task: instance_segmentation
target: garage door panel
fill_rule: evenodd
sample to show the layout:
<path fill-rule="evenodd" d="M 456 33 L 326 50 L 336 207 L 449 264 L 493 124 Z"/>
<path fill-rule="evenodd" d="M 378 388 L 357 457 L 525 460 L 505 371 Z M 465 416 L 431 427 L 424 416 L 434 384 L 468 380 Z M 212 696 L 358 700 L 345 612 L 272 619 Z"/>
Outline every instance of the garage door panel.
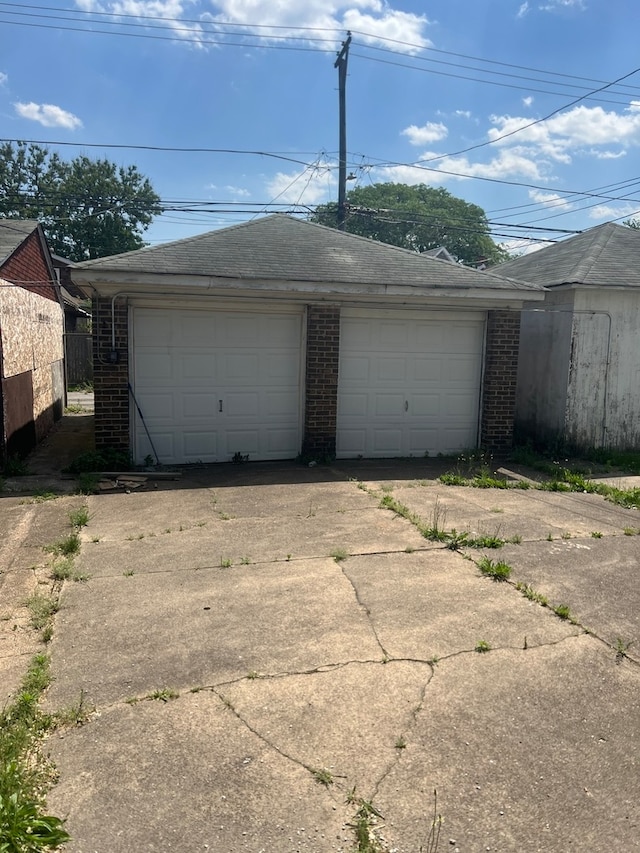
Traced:
<path fill-rule="evenodd" d="M 470 357 L 464 358 L 452 357 L 443 364 L 444 370 L 444 378 L 446 382 L 476 384 L 479 380 L 480 369 L 476 358 Z"/>
<path fill-rule="evenodd" d="M 365 357 L 355 357 L 345 356 L 340 363 L 340 375 L 342 380 L 356 382 L 369 383 L 370 377 L 370 361 Z"/>
<path fill-rule="evenodd" d="M 136 308 L 133 312 L 134 389 L 155 444 L 158 435 L 158 453 L 164 463 L 227 461 L 235 452 L 248 453 L 252 459 L 278 459 L 295 457 L 300 449 L 301 312 L 274 314 L 260 311 L 204 311 Z M 134 447 L 137 462 L 152 452 L 140 417 L 134 411 Z"/>
<path fill-rule="evenodd" d="M 441 411 L 441 394 L 436 393 L 430 394 L 412 394 L 410 398 L 408 414 L 413 417 L 430 418 L 438 418 Z"/>
<path fill-rule="evenodd" d="M 397 456 L 444 452 L 475 445 L 477 436 L 484 328 L 484 314 L 444 312 L 420 317 L 409 311 L 376 311 L 372 309 L 345 309 L 342 317 L 339 380 L 337 452 L 339 456 Z"/>
<path fill-rule="evenodd" d="M 405 381 L 407 374 L 407 362 L 405 358 L 397 358 L 380 356 L 375 361 L 376 369 L 375 374 L 377 379 L 380 383 L 392 381 Z"/>
<path fill-rule="evenodd" d="M 170 392 L 163 392 L 157 393 L 146 391 L 137 395 L 137 402 L 143 412 L 145 419 L 150 422 L 151 420 L 170 421 L 174 419 L 178 413 L 175 395 Z"/>
<path fill-rule="evenodd" d="M 209 431 L 185 431 L 182 436 L 182 446 L 184 456 L 191 461 L 200 461 L 204 462 L 209 461 L 217 456 L 217 447 L 216 434 Z"/>
<path fill-rule="evenodd" d="M 419 356 L 414 360 L 411 375 L 416 382 L 425 383 L 440 383 L 443 373 L 443 366 L 441 356 L 421 357 Z"/>
<path fill-rule="evenodd" d="M 296 414 L 298 410 L 299 400 L 298 394 L 291 392 L 272 392 L 266 393 L 266 399 L 263 408 L 268 416 L 283 419 L 289 419 Z"/>
<path fill-rule="evenodd" d="M 174 365 L 170 354 L 166 349 L 160 350 L 153 348 L 139 355 L 137 361 L 137 367 L 140 372 L 145 378 L 144 385 L 165 384 L 173 379 Z"/>
<path fill-rule="evenodd" d="M 375 407 L 374 412 L 374 416 L 378 417 L 382 416 L 399 417 L 403 417 L 404 413 L 404 405 L 405 401 L 403 395 L 378 393 L 374 398 Z"/>
<path fill-rule="evenodd" d="M 401 429 L 372 428 L 372 441 L 374 453 L 385 456 L 392 456 L 402 454 L 402 439 L 403 437 Z"/>
<path fill-rule="evenodd" d="M 217 361 L 215 355 L 207 350 L 200 349 L 196 352 L 190 352 L 180 351 L 175 354 L 175 358 L 177 366 L 177 373 L 178 377 L 185 381 L 189 381 L 194 380 L 198 382 L 202 380 L 207 380 L 207 384 L 214 385 L 216 376 Z"/>
<path fill-rule="evenodd" d="M 207 418 L 212 420 L 216 418 L 218 411 L 218 402 L 211 393 L 184 393 L 181 395 L 182 405 L 182 414 L 186 419 L 195 418 Z"/>

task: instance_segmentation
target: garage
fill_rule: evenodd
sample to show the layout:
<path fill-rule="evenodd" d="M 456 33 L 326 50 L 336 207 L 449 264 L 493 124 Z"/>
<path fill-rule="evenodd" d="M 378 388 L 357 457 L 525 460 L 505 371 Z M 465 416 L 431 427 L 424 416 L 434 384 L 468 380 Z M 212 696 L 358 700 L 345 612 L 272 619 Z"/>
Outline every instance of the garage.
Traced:
<path fill-rule="evenodd" d="M 227 461 L 231 459 L 272 460 L 293 458 L 299 453 L 301 437 L 300 395 L 301 337 L 301 308 L 275 312 L 261 310 L 185 310 L 161 308 L 132 307 L 133 392 L 136 405 L 132 407 L 134 456 L 137 462 L 156 455 L 162 464 Z"/>
<path fill-rule="evenodd" d="M 365 310 L 344 308 L 341 315 L 336 454 L 341 458 L 358 457 L 371 458 L 419 456 L 453 452 L 477 446 L 484 343 L 485 313 L 481 312 L 434 311 L 424 312 Z"/>

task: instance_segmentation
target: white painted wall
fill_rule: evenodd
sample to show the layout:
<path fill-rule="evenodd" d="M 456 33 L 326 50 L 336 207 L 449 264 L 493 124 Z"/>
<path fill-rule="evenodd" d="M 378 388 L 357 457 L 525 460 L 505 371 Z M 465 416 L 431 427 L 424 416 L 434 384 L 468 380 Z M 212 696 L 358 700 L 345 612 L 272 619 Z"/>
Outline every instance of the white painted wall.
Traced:
<path fill-rule="evenodd" d="M 592 315 L 576 314 L 574 323 L 572 367 L 567 396 L 567 433 L 570 440 L 585 446 L 603 446 L 621 449 L 637 449 L 640 445 L 640 293 L 632 289 L 600 288 L 596 290 L 583 288 L 576 291 L 575 307 L 580 311 L 603 312 Z"/>

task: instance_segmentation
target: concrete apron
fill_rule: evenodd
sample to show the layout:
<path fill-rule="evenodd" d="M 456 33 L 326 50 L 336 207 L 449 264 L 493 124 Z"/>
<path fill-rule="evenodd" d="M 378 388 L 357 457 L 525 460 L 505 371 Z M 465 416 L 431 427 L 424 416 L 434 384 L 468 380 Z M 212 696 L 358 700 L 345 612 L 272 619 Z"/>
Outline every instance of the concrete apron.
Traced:
<path fill-rule="evenodd" d="M 78 567 L 92 577 L 87 584 L 66 584 L 51 648 L 55 678 L 47 700 L 52 709 L 80 703 L 96 708 L 87 724 L 58 733 L 47 743 L 61 775 L 48 807 L 68 819 L 72 853 L 151 851 L 350 851 L 355 849 L 354 817 L 362 797 L 379 811 L 377 832 L 386 849 L 409 853 L 428 848 L 434 794 L 443 819 L 439 851 L 603 851 L 640 849 L 640 674 L 637 644 L 617 655 L 614 647 L 638 638 L 638 543 L 622 530 L 638 526 L 639 515 L 592 496 L 447 488 L 398 466 L 398 480 L 386 465 L 384 479 L 348 480 L 346 466 L 311 470 L 274 466 L 225 466 L 147 491 L 93 496 Z M 442 527 L 522 537 L 522 544 L 483 554 L 512 564 L 514 576 L 548 597 L 550 605 L 567 604 L 577 625 L 526 598 L 510 583 L 496 583 L 479 574 L 477 551 L 455 552 L 425 540 L 412 523 L 379 506 L 382 494 L 390 494 L 429 524 L 436 518 Z M 481 640 L 492 650 L 475 651 Z"/>

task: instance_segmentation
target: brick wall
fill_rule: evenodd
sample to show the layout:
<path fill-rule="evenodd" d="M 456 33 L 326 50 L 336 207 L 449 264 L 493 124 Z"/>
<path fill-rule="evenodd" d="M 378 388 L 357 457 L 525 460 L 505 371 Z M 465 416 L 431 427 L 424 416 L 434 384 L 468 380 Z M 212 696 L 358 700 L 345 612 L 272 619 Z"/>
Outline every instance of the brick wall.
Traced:
<path fill-rule="evenodd" d="M 119 298 L 115 300 L 115 350 L 118 359 L 117 363 L 112 363 L 112 330 L 111 299 L 95 298 L 93 302 L 94 331 L 93 342 L 95 409 L 95 437 L 96 449 L 115 448 L 130 452 L 130 397 L 128 387 L 129 376 L 128 353 L 128 308 L 126 300 Z"/>
<path fill-rule="evenodd" d="M 51 273 L 46 255 L 38 231 L 33 231 L 6 262 L 0 270 L 3 278 L 9 281 L 18 283 L 24 288 L 54 301 L 58 302 L 57 291 L 50 277 Z"/>
<path fill-rule="evenodd" d="M 503 450 L 512 447 L 513 438 L 520 326 L 520 312 L 488 311 L 482 410 L 480 445 L 489 450 Z"/>
<path fill-rule="evenodd" d="M 340 320 L 340 306 L 321 304 L 307 306 L 307 338 L 306 373 L 305 417 L 302 453 L 305 458 L 335 457 L 338 381 Z"/>

